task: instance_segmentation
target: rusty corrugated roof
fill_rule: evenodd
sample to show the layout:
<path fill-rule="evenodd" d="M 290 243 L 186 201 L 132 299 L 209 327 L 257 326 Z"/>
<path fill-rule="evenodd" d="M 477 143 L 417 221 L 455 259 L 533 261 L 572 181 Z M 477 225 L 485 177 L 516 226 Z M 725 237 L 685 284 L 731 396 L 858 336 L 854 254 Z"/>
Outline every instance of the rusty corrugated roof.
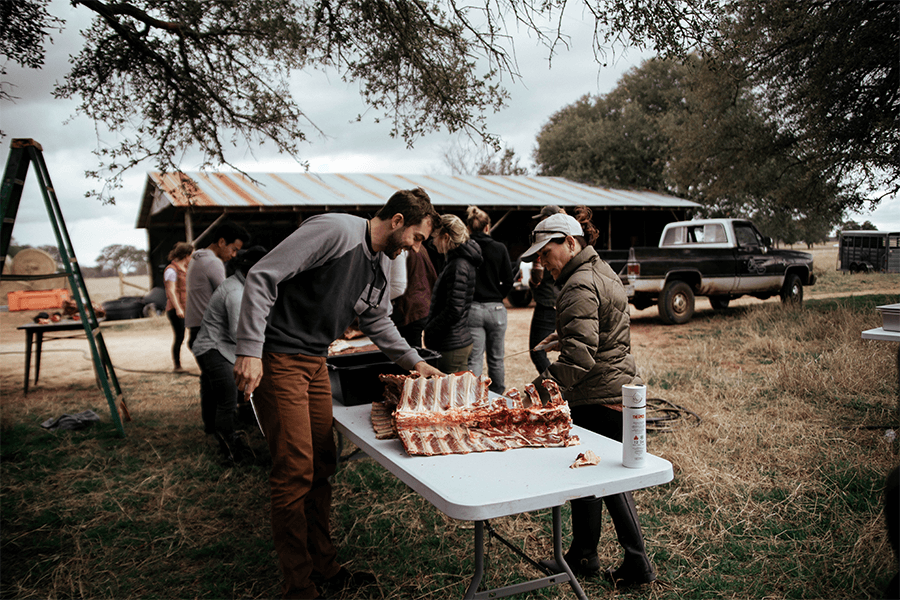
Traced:
<path fill-rule="evenodd" d="M 553 204 L 565 207 L 584 204 L 596 208 L 692 208 L 700 205 L 690 201 L 650 191 L 632 191 L 589 186 L 557 177 L 533 176 L 499 176 L 370 174 L 298 173 L 249 173 L 250 177 L 237 173 L 187 172 L 188 185 L 183 189 L 181 175 L 152 172 L 148 175 L 147 189 L 159 189 L 152 206 L 141 210 L 142 214 L 155 214 L 170 204 L 179 207 L 292 207 L 301 206 L 338 208 L 342 207 L 381 206 L 396 190 L 422 187 L 428 192 L 434 205 L 443 207 L 477 205 L 481 207 L 538 207 Z"/>

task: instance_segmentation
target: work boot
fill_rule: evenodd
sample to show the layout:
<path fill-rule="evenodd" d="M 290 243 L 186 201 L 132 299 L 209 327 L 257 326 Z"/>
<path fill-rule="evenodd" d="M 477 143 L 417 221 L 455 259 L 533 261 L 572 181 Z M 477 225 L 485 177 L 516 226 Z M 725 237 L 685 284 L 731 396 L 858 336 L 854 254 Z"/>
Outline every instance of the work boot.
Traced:
<path fill-rule="evenodd" d="M 596 498 L 583 498 L 571 501 L 572 541 L 569 550 L 563 555 L 566 562 L 577 577 L 589 579 L 598 576 L 601 571 L 597 548 L 602 527 L 602 499 Z M 538 562 L 541 566 L 555 573 L 563 572 L 562 568 L 555 559 L 546 559 Z"/>
<path fill-rule="evenodd" d="M 636 508 L 631 491 L 620 494 L 603 498 L 615 527 L 619 542 L 625 552 L 624 559 L 621 565 L 615 569 L 611 568 L 606 571 L 607 576 L 616 587 L 623 588 L 650 583 L 656 579 L 656 574 L 646 553 Z"/>
<path fill-rule="evenodd" d="M 323 580 L 318 584 L 322 591 L 322 597 L 339 598 L 345 590 L 349 592 L 356 593 L 357 588 L 373 585 L 377 583 L 376 577 L 371 573 L 359 571 L 352 572 L 342 565 L 339 572 L 330 578 Z"/>
<path fill-rule="evenodd" d="M 243 461 L 252 459 L 253 455 L 252 450 L 239 432 L 233 432 L 229 434 L 222 434 L 217 432 L 216 437 L 219 443 L 220 454 L 224 458 L 226 462 L 234 464 L 239 463 Z"/>

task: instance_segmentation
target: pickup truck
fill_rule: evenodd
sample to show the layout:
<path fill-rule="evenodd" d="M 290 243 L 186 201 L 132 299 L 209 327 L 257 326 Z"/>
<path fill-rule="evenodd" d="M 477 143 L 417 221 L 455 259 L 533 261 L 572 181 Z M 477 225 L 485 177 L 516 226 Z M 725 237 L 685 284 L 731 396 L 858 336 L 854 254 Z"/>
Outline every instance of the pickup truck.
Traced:
<path fill-rule="evenodd" d="M 707 296 L 713 308 L 717 310 L 727 308 L 730 300 L 745 295 L 765 299 L 777 294 L 786 305 L 802 303 L 804 285 L 814 285 L 816 280 L 811 253 L 772 249 L 772 239 L 762 236 L 750 221 L 738 219 L 707 219 L 701 220 L 673 222 L 666 225 L 660 237 L 659 247 L 634 247 L 628 250 L 606 250 L 597 252 L 620 276 L 632 304 L 639 310 L 657 304 L 661 320 L 668 324 L 680 324 L 688 322 L 694 313 L 695 295 Z"/>

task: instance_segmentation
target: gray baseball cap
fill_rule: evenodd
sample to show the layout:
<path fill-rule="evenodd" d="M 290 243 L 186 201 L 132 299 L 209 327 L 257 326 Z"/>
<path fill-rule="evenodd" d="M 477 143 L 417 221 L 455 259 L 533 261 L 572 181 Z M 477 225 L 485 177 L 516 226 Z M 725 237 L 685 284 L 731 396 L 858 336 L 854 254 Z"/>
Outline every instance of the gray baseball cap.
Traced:
<path fill-rule="evenodd" d="M 532 262 L 536 257 L 539 251 L 553 238 L 563 238 L 567 236 L 580 236 L 584 235 L 583 229 L 580 223 L 574 218 L 565 214 L 555 214 L 540 222 L 535 228 L 531 234 L 531 247 L 522 255 L 521 260 L 527 262 Z"/>
<path fill-rule="evenodd" d="M 538 214 L 533 216 L 532 219 L 540 219 L 548 217 L 561 212 L 560 207 L 555 205 L 548 205 L 544 206 Z"/>

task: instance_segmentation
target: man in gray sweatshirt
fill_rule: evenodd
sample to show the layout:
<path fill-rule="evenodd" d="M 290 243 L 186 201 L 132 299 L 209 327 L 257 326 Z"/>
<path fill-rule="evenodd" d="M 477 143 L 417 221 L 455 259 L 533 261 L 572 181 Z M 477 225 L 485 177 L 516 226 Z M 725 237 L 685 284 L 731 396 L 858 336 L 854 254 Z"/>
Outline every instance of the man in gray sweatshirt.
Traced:
<path fill-rule="evenodd" d="M 397 191 L 371 220 L 335 213 L 312 216 L 249 271 L 246 279 L 237 334 L 235 382 L 245 396 L 254 391 L 254 402 L 273 460 L 270 482 L 274 542 L 284 578 L 282 592 L 285 598 L 316 598 L 320 592 L 312 581 L 315 577 L 331 592 L 348 584 L 363 585 L 375 579 L 367 573 L 351 573 L 338 563 L 330 534 L 331 486 L 327 478 L 335 472 L 337 460 L 332 431 L 332 400 L 326 361 L 328 347 L 358 317 L 360 329 L 395 363 L 426 376 L 442 375 L 438 370 L 427 364 L 399 334 L 389 315 L 391 306 L 388 286 L 392 261 L 404 249 L 416 250 L 431 235 L 437 216 L 424 189 Z"/>

